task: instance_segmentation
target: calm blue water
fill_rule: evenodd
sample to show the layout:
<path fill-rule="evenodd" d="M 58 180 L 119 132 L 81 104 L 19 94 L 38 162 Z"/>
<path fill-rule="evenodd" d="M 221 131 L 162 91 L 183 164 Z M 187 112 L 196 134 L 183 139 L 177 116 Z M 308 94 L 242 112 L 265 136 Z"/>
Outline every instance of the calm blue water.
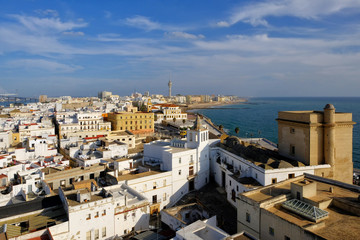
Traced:
<path fill-rule="evenodd" d="M 249 99 L 248 103 L 242 104 L 224 106 L 214 109 L 201 109 L 196 111 L 212 119 L 212 122 L 218 125 L 223 125 L 225 130 L 231 134 L 235 134 L 234 130 L 236 127 L 240 127 L 239 137 L 263 137 L 277 143 L 277 124 L 276 119 L 279 111 L 298 110 L 322 110 L 328 102 L 335 106 L 337 112 L 349 112 L 353 113 L 353 121 L 358 123 L 354 125 L 353 136 L 353 157 L 354 167 L 360 168 L 360 124 L 360 97 L 319 97 L 313 98 L 255 98 Z"/>

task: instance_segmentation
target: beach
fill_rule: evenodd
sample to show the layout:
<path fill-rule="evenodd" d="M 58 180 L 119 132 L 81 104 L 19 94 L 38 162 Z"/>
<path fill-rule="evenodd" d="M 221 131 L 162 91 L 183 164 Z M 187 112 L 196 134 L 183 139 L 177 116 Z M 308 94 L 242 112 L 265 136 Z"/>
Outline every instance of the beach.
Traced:
<path fill-rule="evenodd" d="M 217 107 L 229 105 L 240 104 L 238 103 L 243 103 L 247 102 L 247 99 L 240 99 L 235 101 L 217 102 L 199 103 L 188 104 L 186 107 L 184 107 L 185 110 L 202 109 L 212 108 Z"/>

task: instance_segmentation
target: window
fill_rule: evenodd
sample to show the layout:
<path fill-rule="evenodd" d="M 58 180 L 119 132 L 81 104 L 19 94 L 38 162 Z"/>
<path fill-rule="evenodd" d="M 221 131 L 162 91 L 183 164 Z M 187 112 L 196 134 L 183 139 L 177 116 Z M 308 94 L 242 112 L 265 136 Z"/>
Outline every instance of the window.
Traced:
<path fill-rule="evenodd" d="M 152 197 L 152 201 L 153 205 L 155 203 L 157 203 L 157 195 L 153 195 Z"/>
<path fill-rule="evenodd" d="M 137 212 L 133 211 L 132 216 L 134 219 L 136 217 L 136 213 Z"/>
<path fill-rule="evenodd" d="M 277 178 L 272 178 L 272 184 L 278 183 L 277 182 Z"/>
<path fill-rule="evenodd" d="M 103 227 L 102 230 L 102 237 L 106 237 L 106 227 Z"/>
<path fill-rule="evenodd" d="M 98 218 L 99 216 L 99 212 L 96 212 L 95 214 L 95 218 Z"/>
<path fill-rule="evenodd" d="M 103 216 L 107 215 L 106 214 L 106 210 L 103 210 L 102 215 Z"/>
<path fill-rule="evenodd" d="M 91 231 L 87 231 L 89 232 L 86 232 L 86 240 L 91 240 Z"/>
<path fill-rule="evenodd" d="M 156 184 L 157 186 L 156 182 L 153 182 L 153 189 L 156 189 Z"/>
<path fill-rule="evenodd" d="M 181 158 L 179 158 L 179 164 L 181 164 Z"/>
<path fill-rule="evenodd" d="M 249 213 L 246 213 L 246 221 L 250 223 L 251 220 L 250 215 Z"/>
<path fill-rule="evenodd" d="M 295 129 L 294 128 L 290 128 L 290 133 L 294 134 L 295 133 Z"/>
<path fill-rule="evenodd" d="M 258 176 L 257 173 L 255 173 L 255 177 L 257 180 Z"/>
<path fill-rule="evenodd" d="M 124 221 L 128 220 L 127 219 L 127 215 L 128 214 L 124 213 Z"/>
<path fill-rule="evenodd" d="M 295 155 L 295 146 L 294 145 L 290 145 L 290 153 L 291 155 Z"/>
<path fill-rule="evenodd" d="M 271 227 L 269 227 L 269 234 L 272 236 L 274 236 L 274 229 Z"/>
<path fill-rule="evenodd" d="M 284 238 L 284 240 L 291 240 L 290 237 L 289 237 L 285 235 Z"/>
<path fill-rule="evenodd" d="M 166 179 L 164 179 L 163 182 L 163 186 L 166 186 Z"/>
<path fill-rule="evenodd" d="M 179 170 L 178 174 L 181 175 L 181 170 Z"/>
<path fill-rule="evenodd" d="M 91 214 L 87 214 L 86 220 L 90 220 L 91 218 Z"/>
<path fill-rule="evenodd" d="M 237 185 L 236 187 L 237 193 L 239 191 L 239 187 Z"/>
<path fill-rule="evenodd" d="M 95 240 L 99 239 L 99 229 L 95 229 Z"/>
<path fill-rule="evenodd" d="M 166 193 L 164 193 L 163 196 L 163 201 L 166 201 Z"/>
<path fill-rule="evenodd" d="M 294 178 L 295 176 L 295 174 L 293 173 L 292 173 L 288 174 L 288 176 L 289 180 L 290 178 Z"/>
<path fill-rule="evenodd" d="M 61 187 L 65 187 L 66 183 L 66 181 L 65 180 L 61 180 L 60 183 Z"/>
<path fill-rule="evenodd" d="M 230 187 L 232 183 L 230 179 L 229 183 Z"/>

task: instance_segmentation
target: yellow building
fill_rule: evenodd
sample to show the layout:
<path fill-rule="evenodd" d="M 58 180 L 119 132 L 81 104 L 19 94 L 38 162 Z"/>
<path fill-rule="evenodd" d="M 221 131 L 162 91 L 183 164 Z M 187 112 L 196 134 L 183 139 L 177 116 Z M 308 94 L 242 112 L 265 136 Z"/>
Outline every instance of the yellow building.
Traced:
<path fill-rule="evenodd" d="M 141 112 L 118 112 L 114 113 L 109 113 L 108 116 L 108 121 L 111 122 L 111 127 L 113 131 L 130 130 L 133 134 L 137 134 L 150 133 L 154 132 L 154 115 L 153 113 Z"/>
<path fill-rule="evenodd" d="M 333 179 L 351 184 L 353 177 L 353 163 L 352 159 L 353 141 L 353 125 L 356 123 L 352 121 L 352 113 L 345 113 L 335 112 L 335 107 L 331 104 L 327 104 L 323 111 L 286 111 L 278 113 L 278 148 L 281 155 L 297 160 L 307 165 L 313 165 L 328 164 L 332 167 L 327 171 L 315 172 L 316 175 Z"/>

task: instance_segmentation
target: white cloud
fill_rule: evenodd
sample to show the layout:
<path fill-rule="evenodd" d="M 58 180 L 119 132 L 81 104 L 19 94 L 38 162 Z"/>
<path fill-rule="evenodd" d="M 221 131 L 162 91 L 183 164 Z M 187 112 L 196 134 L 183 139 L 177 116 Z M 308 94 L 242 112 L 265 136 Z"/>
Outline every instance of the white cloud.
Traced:
<path fill-rule="evenodd" d="M 360 0 L 280 0 L 272 1 L 268 0 L 260 3 L 256 3 L 237 8 L 229 18 L 228 21 L 224 21 L 218 22 L 218 26 L 227 26 L 227 24 L 232 25 L 238 22 L 244 22 L 249 23 L 255 26 L 260 25 L 268 25 L 268 24 L 265 18 L 271 16 L 279 17 L 284 16 L 290 16 L 307 19 L 316 19 L 320 17 L 337 13 L 349 9 L 360 9 Z"/>
<path fill-rule="evenodd" d="M 145 30 L 146 31 L 160 30 L 167 31 L 183 31 L 186 29 L 190 29 L 195 27 L 191 26 L 178 26 L 167 24 L 162 23 L 151 20 L 149 17 L 137 15 L 138 16 L 136 16 L 129 18 L 124 19 L 126 20 L 121 20 L 120 23 L 129 26 Z"/>
<path fill-rule="evenodd" d="M 142 29 L 149 31 L 155 30 L 162 29 L 162 25 L 156 22 L 152 21 L 147 17 L 143 16 L 137 16 L 130 18 L 126 18 L 124 22 L 126 25 Z"/>
<path fill-rule="evenodd" d="M 6 64 L 6 67 L 11 68 L 20 68 L 28 70 L 37 69 L 41 69 L 53 72 L 58 72 L 69 73 L 82 69 L 82 67 L 74 65 L 68 65 L 52 61 L 50 61 L 42 59 L 18 59 L 20 60 L 15 60 L 11 61 Z"/>
<path fill-rule="evenodd" d="M 82 28 L 87 26 L 88 24 L 84 22 L 74 22 L 70 21 L 64 22 L 62 21 L 58 18 L 41 18 L 29 16 L 21 15 L 11 15 L 9 16 L 15 19 L 29 30 L 35 32 L 40 32 L 45 33 L 50 31 L 53 32 L 60 32 L 67 31 L 71 30 L 75 28 Z"/>
<path fill-rule="evenodd" d="M 61 33 L 64 35 L 71 36 L 84 36 L 84 32 L 79 32 L 81 31 L 77 32 L 73 31 L 67 31 L 69 32 L 65 32 Z"/>
<path fill-rule="evenodd" d="M 174 39 L 201 39 L 205 38 L 205 36 L 201 34 L 196 35 L 184 32 L 180 32 L 176 31 L 177 32 L 168 32 L 164 34 L 166 37 Z"/>
<path fill-rule="evenodd" d="M 57 11 L 56 10 L 48 9 L 44 10 L 42 9 L 38 9 L 33 12 L 37 13 L 39 15 L 43 16 L 47 16 L 58 17 L 59 15 Z"/>
<path fill-rule="evenodd" d="M 220 21 L 216 23 L 216 26 L 221 27 L 229 27 L 230 25 L 228 22 L 224 21 Z"/>

